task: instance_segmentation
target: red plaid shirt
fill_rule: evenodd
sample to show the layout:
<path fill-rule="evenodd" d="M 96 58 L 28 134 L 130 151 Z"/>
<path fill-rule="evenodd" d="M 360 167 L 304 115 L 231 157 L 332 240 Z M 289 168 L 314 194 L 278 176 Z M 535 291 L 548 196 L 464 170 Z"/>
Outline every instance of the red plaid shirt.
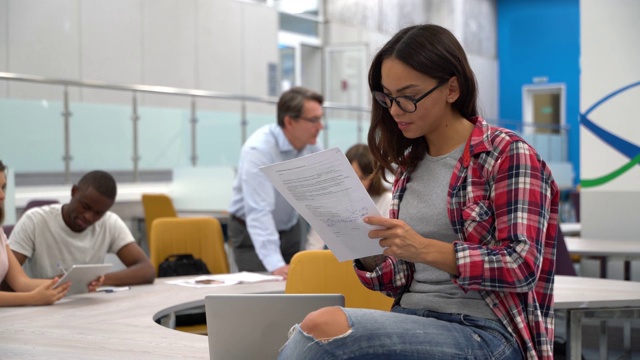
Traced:
<path fill-rule="evenodd" d="M 470 119 L 475 125 L 462 157 L 458 161 L 451 178 L 448 195 L 448 213 L 451 224 L 459 239 L 453 243 L 459 276 L 452 276 L 452 281 L 465 291 L 478 291 L 505 326 L 513 333 L 528 359 L 553 359 L 554 318 L 553 311 L 553 287 L 555 268 L 556 234 L 558 230 L 558 212 L 559 192 L 550 170 L 534 149 L 511 131 L 490 126 L 480 117 Z M 413 263 L 388 257 L 386 261 L 371 273 L 355 268 L 361 282 L 370 289 L 380 291 L 396 298 L 396 303 L 411 284 L 415 268 Z M 394 182 L 390 218 L 397 218 L 400 204 L 407 184 L 410 180 L 411 169 L 399 169 Z"/>

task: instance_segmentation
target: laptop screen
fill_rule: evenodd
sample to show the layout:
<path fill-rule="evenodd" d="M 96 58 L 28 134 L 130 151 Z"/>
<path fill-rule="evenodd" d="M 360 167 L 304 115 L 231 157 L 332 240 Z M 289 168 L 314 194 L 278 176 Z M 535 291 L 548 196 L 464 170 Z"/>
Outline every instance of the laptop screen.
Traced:
<path fill-rule="evenodd" d="M 211 360 L 246 359 L 276 359 L 280 348 L 284 345 L 288 338 L 288 332 L 292 326 L 301 322 L 308 313 L 327 306 L 344 306 L 344 296 L 340 294 L 212 294 L 205 297 L 205 306 L 210 358 Z"/>

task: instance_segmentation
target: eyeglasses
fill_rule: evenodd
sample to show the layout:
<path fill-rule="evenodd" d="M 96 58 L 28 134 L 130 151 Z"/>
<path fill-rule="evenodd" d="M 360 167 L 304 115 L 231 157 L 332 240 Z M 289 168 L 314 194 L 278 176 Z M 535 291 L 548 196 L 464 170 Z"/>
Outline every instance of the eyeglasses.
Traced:
<path fill-rule="evenodd" d="M 407 113 L 414 113 L 417 109 L 417 103 L 424 99 L 438 88 L 444 84 L 448 81 L 448 79 L 440 82 L 435 86 L 422 95 L 416 98 L 409 96 L 401 96 L 393 97 L 382 92 L 378 91 L 372 91 L 372 95 L 380 105 L 388 109 L 395 103 L 400 109 Z"/>
<path fill-rule="evenodd" d="M 297 118 L 300 119 L 301 119 L 306 121 L 314 125 L 319 123 L 323 121 L 323 118 L 321 117 L 305 117 L 301 116 Z"/>

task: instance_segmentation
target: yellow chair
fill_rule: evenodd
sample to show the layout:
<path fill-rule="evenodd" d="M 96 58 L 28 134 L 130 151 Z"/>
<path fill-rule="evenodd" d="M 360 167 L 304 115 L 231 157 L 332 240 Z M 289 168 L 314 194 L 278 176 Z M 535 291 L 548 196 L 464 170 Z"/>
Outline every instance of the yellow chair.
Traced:
<path fill-rule="evenodd" d="M 177 217 L 177 213 L 170 197 L 164 194 L 142 194 L 142 202 L 144 211 L 145 223 L 147 240 L 149 247 L 151 242 L 151 238 L 152 224 L 155 219 L 163 217 Z"/>
<path fill-rule="evenodd" d="M 194 218 L 165 217 L 153 220 L 150 247 L 150 259 L 157 273 L 160 263 L 172 254 L 191 254 L 195 257 L 203 260 L 212 274 L 229 273 L 229 265 L 224 246 L 224 240 L 221 226 L 218 220 L 210 217 Z M 203 318 L 202 323 L 190 325 L 176 326 L 175 330 L 202 335 L 207 335 L 206 323 Z M 175 314 L 179 317 L 190 314 L 190 312 Z"/>
<path fill-rule="evenodd" d="M 224 240 L 221 226 L 219 221 L 213 217 L 177 218 L 159 218 L 153 221 L 150 245 L 150 259 L 157 272 L 160 263 L 172 254 L 190 254 L 204 261 L 212 274 L 229 273 L 229 265 L 224 245 Z"/>
<path fill-rule="evenodd" d="M 345 306 L 353 308 L 365 308 L 389 311 L 394 300 L 378 292 L 369 290 L 361 284 L 353 268 L 352 261 L 339 262 L 330 250 L 308 250 L 299 252 L 292 258 L 286 284 L 285 293 L 291 294 L 300 293 L 342 293 L 345 297 Z"/>

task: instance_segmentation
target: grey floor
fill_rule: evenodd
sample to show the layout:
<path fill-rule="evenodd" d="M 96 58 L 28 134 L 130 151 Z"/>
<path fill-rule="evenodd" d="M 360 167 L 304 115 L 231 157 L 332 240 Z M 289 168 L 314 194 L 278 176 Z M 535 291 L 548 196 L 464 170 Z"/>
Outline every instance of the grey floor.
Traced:
<path fill-rule="evenodd" d="M 607 329 L 608 349 L 607 359 L 629 359 L 640 360 L 640 321 L 633 320 L 631 330 L 631 352 L 624 352 L 623 329 L 621 322 L 610 323 Z M 599 336 L 600 328 L 596 322 L 584 324 L 582 331 L 582 343 L 583 359 L 590 360 L 595 360 L 600 359 L 600 353 L 599 344 L 600 340 Z M 566 359 L 562 356 L 556 356 L 557 360 Z"/>

